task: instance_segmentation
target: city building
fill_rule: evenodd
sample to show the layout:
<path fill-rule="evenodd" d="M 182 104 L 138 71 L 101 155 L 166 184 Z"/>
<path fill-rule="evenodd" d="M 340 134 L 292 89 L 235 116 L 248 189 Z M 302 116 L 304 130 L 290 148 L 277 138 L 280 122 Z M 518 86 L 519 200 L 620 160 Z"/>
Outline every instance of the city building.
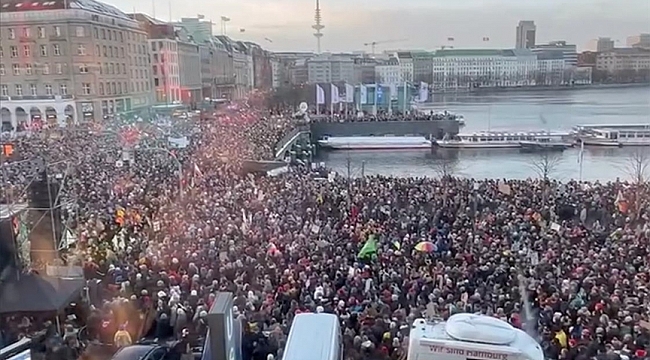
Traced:
<path fill-rule="evenodd" d="M 515 48 L 520 49 L 524 48 L 529 49 L 536 47 L 536 26 L 534 21 L 526 20 L 521 20 L 516 29 L 516 44 Z"/>
<path fill-rule="evenodd" d="M 561 51 L 550 51 L 537 52 L 537 72 L 535 75 L 535 85 L 554 86 L 562 85 L 566 83 L 566 81 L 570 79 L 570 76 L 564 76 L 569 74 L 566 69 L 564 55 Z"/>
<path fill-rule="evenodd" d="M 433 75 L 433 71 L 432 66 L 433 62 L 433 53 L 425 51 L 412 51 L 411 53 L 413 65 L 413 76 L 412 78 L 414 83 L 418 83 L 423 82 L 430 83 L 432 79 Z"/>
<path fill-rule="evenodd" d="M 161 21 L 141 13 L 130 15 L 133 19 L 137 20 L 145 30 L 148 36 L 151 72 L 153 77 L 153 84 L 155 91 L 155 101 L 159 104 L 171 104 L 182 103 L 190 105 L 202 98 L 201 69 L 201 63 L 198 45 L 190 37 L 183 28 L 174 26 L 173 24 Z"/>
<path fill-rule="evenodd" d="M 226 74 L 226 77 L 232 76 L 233 86 L 231 92 L 227 93 L 227 98 L 235 100 L 244 98 L 252 88 L 254 79 L 253 78 L 253 68 L 251 55 L 246 52 L 247 50 L 245 46 L 239 42 L 233 40 L 229 37 L 225 35 L 217 35 L 216 37 L 225 47 L 232 62 L 232 74 Z"/>
<path fill-rule="evenodd" d="M 650 49 L 650 33 L 644 33 L 639 35 L 631 36 L 627 37 L 626 41 L 626 45 L 629 47 L 634 47 L 641 48 Z"/>
<path fill-rule="evenodd" d="M 253 70 L 253 87 L 257 89 L 268 90 L 272 88 L 272 80 L 271 57 L 270 53 L 262 48 L 260 45 L 250 42 L 245 42 L 252 56 Z"/>
<path fill-rule="evenodd" d="M 100 118 L 117 113 L 142 110 L 151 104 L 152 93 L 148 57 L 147 35 L 137 22 L 113 6 L 92 0 L 78 0 L 35 2 L 26 2 L 22 0 L 8 0 L 2 2 L 0 14 L 0 33 L 2 37 L 0 45 L 0 110 L 4 129 L 14 129 L 38 120 L 43 120 L 63 126 L 68 121 L 75 122 Z"/>
<path fill-rule="evenodd" d="M 403 84 L 405 80 L 400 65 L 399 61 L 396 57 L 392 57 L 387 60 L 375 66 L 375 77 L 376 81 L 380 84 L 387 85 L 396 85 Z"/>
<path fill-rule="evenodd" d="M 537 56 L 528 49 L 514 49 L 504 50 L 482 49 L 447 49 L 436 51 L 433 55 L 432 66 L 433 72 L 432 83 L 433 89 L 453 89 L 479 87 L 496 87 L 527 86 L 534 85 L 538 69 Z"/>
<path fill-rule="evenodd" d="M 577 51 L 577 46 L 573 44 L 567 44 L 566 41 L 552 41 L 547 44 L 543 44 L 535 45 L 531 50 L 536 54 L 541 52 L 550 51 L 562 51 L 565 62 L 565 66 L 570 67 L 577 66 L 577 60 L 578 56 Z"/>
<path fill-rule="evenodd" d="M 622 77 L 627 78 L 639 76 L 638 72 L 647 74 L 650 69 L 650 50 L 641 48 L 617 48 L 606 52 L 598 53 L 596 60 L 596 70 L 605 72 L 612 77 Z"/>
<path fill-rule="evenodd" d="M 272 82 L 272 89 L 278 89 L 284 84 L 285 80 L 283 75 L 287 72 L 283 68 L 283 63 L 275 56 L 271 54 L 270 61 Z"/>
<path fill-rule="evenodd" d="M 409 52 L 400 51 L 395 53 L 395 57 L 397 58 L 399 62 L 400 68 L 404 81 L 413 82 L 414 76 L 414 63 L 412 54 Z M 420 65 L 420 60 L 417 64 Z"/>
<path fill-rule="evenodd" d="M 180 21 L 173 23 L 173 25 L 183 27 L 193 38 L 193 40 L 199 44 L 202 44 L 209 40 L 213 35 L 212 28 L 214 24 L 210 21 L 203 21 L 203 16 L 199 16 L 196 18 L 181 18 Z"/>
<path fill-rule="evenodd" d="M 598 52 L 602 52 L 612 50 L 615 46 L 615 42 L 611 38 L 605 37 L 599 37 L 597 40 L 596 51 Z"/>
<path fill-rule="evenodd" d="M 307 60 L 308 80 L 309 83 L 323 83 L 346 82 L 352 83 L 354 80 L 354 61 L 351 56 L 334 54 L 322 54 Z"/>
<path fill-rule="evenodd" d="M 360 56 L 356 56 L 353 60 L 354 61 L 353 70 L 354 71 L 353 78 L 354 79 L 353 83 L 358 84 L 373 84 L 377 81 L 376 77 L 375 68 L 378 63 L 378 61 L 375 57 L 362 54 Z"/>

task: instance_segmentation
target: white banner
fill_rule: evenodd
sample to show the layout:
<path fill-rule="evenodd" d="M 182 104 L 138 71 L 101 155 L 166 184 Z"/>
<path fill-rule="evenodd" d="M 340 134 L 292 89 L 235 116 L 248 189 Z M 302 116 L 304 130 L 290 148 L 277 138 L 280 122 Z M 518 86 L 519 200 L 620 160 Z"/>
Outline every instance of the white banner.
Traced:
<path fill-rule="evenodd" d="M 354 101 L 354 86 L 346 83 L 345 86 L 346 91 L 345 94 L 345 102 L 348 103 L 353 103 Z"/>
<path fill-rule="evenodd" d="M 397 83 L 391 83 L 389 84 L 390 94 L 390 99 L 392 100 L 396 100 L 398 97 L 398 90 Z"/>
<path fill-rule="evenodd" d="M 319 105 L 325 104 L 325 94 L 324 90 L 320 85 L 316 85 L 316 103 Z"/>
<path fill-rule="evenodd" d="M 338 86 L 334 85 L 336 84 L 331 84 L 331 103 L 334 104 L 338 104 L 340 101 L 339 91 Z"/>
<path fill-rule="evenodd" d="M 428 88 L 428 84 L 424 82 L 421 82 L 420 84 L 419 95 L 419 102 L 425 102 L 428 100 L 429 90 Z"/>
<path fill-rule="evenodd" d="M 360 85 L 360 104 L 367 104 L 367 90 L 366 86 L 362 85 Z"/>

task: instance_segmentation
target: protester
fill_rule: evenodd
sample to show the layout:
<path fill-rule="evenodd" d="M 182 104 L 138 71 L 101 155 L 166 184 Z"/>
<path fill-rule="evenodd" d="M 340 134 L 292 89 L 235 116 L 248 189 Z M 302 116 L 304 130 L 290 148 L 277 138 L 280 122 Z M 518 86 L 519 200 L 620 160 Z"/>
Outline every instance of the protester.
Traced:
<path fill-rule="evenodd" d="M 205 318 L 218 290 L 234 293 L 234 316 L 244 324 L 243 359 L 280 358 L 293 317 L 301 312 L 328 312 L 340 316 L 346 359 L 397 359 L 405 354 L 410 322 L 419 317 L 446 317 L 456 312 L 473 312 L 501 318 L 535 336 L 549 358 L 575 360 L 618 353 L 634 360 L 646 358 L 650 347 L 649 323 L 650 189 L 649 184 L 564 182 L 533 180 L 496 180 L 408 178 L 373 176 L 357 179 L 335 178 L 330 181 L 316 180 L 309 169 L 297 168 L 277 177 L 243 174 L 241 164 L 244 159 L 270 159 L 276 142 L 291 126 L 291 120 L 266 113 L 260 96 L 255 96 L 222 111 L 214 119 L 198 121 L 189 147 L 168 152 L 142 150 L 157 139 L 140 138 L 134 160 L 115 166 L 123 147 L 113 136 L 88 132 L 67 133 L 57 139 L 27 138 L 18 142 L 17 153 L 26 159 L 44 155 L 48 164 L 64 158 L 74 158 L 72 166 L 56 167 L 74 184 L 67 196 L 76 196 L 78 205 L 69 211 L 80 240 L 75 253 L 69 257 L 82 263 L 89 278 L 101 278 L 106 285 L 105 302 L 98 307 L 107 329 L 154 311 L 154 338 L 175 338 L 183 352 L 199 343 L 207 331 Z M 108 336 L 118 347 L 133 343 L 122 326 Z M 21 166 L 10 171 L 12 184 L 21 184 L 31 174 Z"/>

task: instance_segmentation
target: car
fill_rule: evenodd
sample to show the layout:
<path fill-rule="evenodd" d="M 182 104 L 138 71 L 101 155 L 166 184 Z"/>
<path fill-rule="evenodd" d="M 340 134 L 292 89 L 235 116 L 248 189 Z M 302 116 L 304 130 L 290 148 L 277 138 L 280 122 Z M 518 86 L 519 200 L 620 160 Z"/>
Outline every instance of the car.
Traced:
<path fill-rule="evenodd" d="M 179 360 L 179 355 L 170 353 L 170 349 L 168 346 L 152 344 L 139 344 L 120 348 L 113 356 L 110 360 Z M 197 352 L 193 354 L 195 359 L 200 360 L 202 354 Z"/>

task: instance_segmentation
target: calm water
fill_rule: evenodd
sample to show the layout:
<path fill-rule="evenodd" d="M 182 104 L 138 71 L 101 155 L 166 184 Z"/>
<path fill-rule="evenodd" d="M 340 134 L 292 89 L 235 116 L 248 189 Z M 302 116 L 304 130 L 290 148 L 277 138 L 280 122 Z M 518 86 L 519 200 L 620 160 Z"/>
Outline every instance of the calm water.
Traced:
<path fill-rule="evenodd" d="M 650 87 L 643 88 L 588 90 L 549 92 L 500 93 L 479 96 L 464 94 L 435 97 L 430 108 L 440 111 L 445 110 L 464 115 L 466 122 L 463 132 L 491 130 L 569 130 L 576 124 L 650 123 Z M 349 161 L 352 176 L 358 176 L 362 173 L 401 176 L 438 176 L 442 167 L 451 168 L 458 175 L 480 178 L 524 178 L 538 176 L 532 164 L 539 161 L 539 155 L 520 153 L 516 150 L 440 150 L 434 153 L 430 151 L 404 151 L 382 152 L 360 151 L 321 153 L 321 160 L 339 173 L 347 174 Z M 613 180 L 617 178 L 628 178 L 629 156 L 633 149 L 586 148 L 581 176 L 585 180 Z M 578 149 L 566 150 L 551 176 L 563 180 L 579 178 Z"/>

